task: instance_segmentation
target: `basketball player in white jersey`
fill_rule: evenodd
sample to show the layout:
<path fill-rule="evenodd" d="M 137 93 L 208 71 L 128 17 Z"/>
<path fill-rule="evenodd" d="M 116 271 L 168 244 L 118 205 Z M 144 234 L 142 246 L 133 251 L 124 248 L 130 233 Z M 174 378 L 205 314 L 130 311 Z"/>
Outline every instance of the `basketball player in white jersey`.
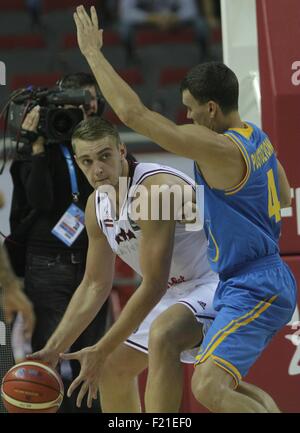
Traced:
<path fill-rule="evenodd" d="M 61 322 L 43 350 L 33 355 L 56 364 L 59 352 L 62 359 L 77 359 L 81 364 L 81 371 L 68 390 L 69 396 L 80 383 L 81 387 L 76 404 L 80 405 L 84 396 L 88 391 L 88 407 L 96 396 L 99 384 L 100 388 L 102 411 L 107 412 L 140 412 L 140 404 L 136 378 L 147 366 L 149 370 L 145 399 L 146 411 L 155 412 L 175 412 L 179 410 L 182 394 L 183 371 L 181 361 L 194 363 L 193 348 L 197 348 L 215 316 L 212 303 L 218 280 L 217 275 L 211 271 L 207 259 L 207 242 L 203 230 L 188 231 L 182 221 L 177 221 L 172 210 L 172 200 L 168 205 L 172 216 L 167 220 L 160 214 L 156 220 L 149 218 L 151 203 L 146 216 L 134 218 L 135 197 L 130 192 L 142 185 L 148 193 L 153 185 L 179 186 L 180 191 L 186 186 L 193 187 L 193 180 L 175 169 L 157 164 L 141 163 L 127 163 L 125 146 L 121 143 L 117 130 L 109 122 L 96 117 L 81 122 L 75 130 L 72 141 L 78 164 L 95 190 L 87 204 L 85 222 L 89 239 L 89 245 L 85 276 L 73 297 Z M 96 345 L 72 354 L 62 354 L 90 323 L 109 295 L 113 283 L 115 255 L 118 255 L 142 277 L 142 282 L 125 306 L 119 317 L 108 332 Z M 116 204 L 109 193 L 98 192 L 103 185 L 109 185 L 116 196 Z M 129 181 L 124 195 L 120 189 L 120 177 L 124 177 Z"/>

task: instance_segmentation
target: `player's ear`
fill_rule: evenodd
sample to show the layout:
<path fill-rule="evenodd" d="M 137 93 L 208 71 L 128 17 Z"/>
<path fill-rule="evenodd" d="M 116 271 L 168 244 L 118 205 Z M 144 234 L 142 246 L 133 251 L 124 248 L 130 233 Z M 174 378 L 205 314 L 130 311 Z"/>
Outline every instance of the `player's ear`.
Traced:
<path fill-rule="evenodd" d="M 213 101 L 208 101 L 208 108 L 209 116 L 212 120 L 215 117 L 217 109 L 217 104 Z"/>
<path fill-rule="evenodd" d="M 78 166 L 79 166 L 79 162 L 75 152 L 74 151 L 73 156 L 75 161 Z"/>
<path fill-rule="evenodd" d="M 127 149 L 126 145 L 122 142 L 120 142 L 119 147 L 121 158 L 122 159 L 126 159 L 127 153 Z"/>

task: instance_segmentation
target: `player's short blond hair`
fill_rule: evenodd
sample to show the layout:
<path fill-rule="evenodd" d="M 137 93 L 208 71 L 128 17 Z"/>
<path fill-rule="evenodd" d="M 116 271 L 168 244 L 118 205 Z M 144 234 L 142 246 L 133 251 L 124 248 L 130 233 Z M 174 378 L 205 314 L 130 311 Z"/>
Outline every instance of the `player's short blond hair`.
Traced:
<path fill-rule="evenodd" d="M 84 141 L 93 141 L 104 138 L 108 136 L 115 137 L 117 147 L 120 143 L 120 138 L 119 133 L 115 125 L 105 119 L 95 116 L 81 121 L 76 127 L 73 132 L 72 137 L 72 144 L 74 152 L 76 153 L 76 149 L 75 140 L 78 139 Z"/>

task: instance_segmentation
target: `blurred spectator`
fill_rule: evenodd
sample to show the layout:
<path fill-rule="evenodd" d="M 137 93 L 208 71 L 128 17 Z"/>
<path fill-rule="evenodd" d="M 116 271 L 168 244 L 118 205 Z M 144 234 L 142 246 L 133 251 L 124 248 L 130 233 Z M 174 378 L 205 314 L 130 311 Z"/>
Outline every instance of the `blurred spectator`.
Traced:
<path fill-rule="evenodd" d="M 198 6 L 200 10 L 203 14 L 210 28 L 212 29 L 216 28 L 220 26 L 220 0 L 198 0 Z"/>
<path fill-rule="evenodd" d="M 42 22 L 41 18 L 43 6 L 43 0 L 26 0 L 26 4 L 28 12 L 30 16 L 31 22 L 31 29 L 33 30 L 37 29 L 41 30 L 42 28 Z"/>
<path fill-rule="evenodd" d="M 135 46 L 134 41 L 136 28 L 142 26 L 151 26 L 161 30 L 167 31 L 176 29 L 179 27 L 188 26 L 193 28 L 195 32 L 195 37 L 200 49 L 200 61 L 207 59 L 209 55 L 208 51 L 209 47 L 209 25 L 204 17 L 200 12 L 200 8 L 196 0 L 120 0 L 119 8 L 120 20 L 120 34 L 126 50 L 127 60 L 132 61 L 136 60 Z M 205 4 L 202 9 L 204 14 L 208 13 L 211 21 L 214 15 L 212 5 L 210 4 L 211 0 L 205 0 Z"/>
<path fill-rule="evenodd" d="M 95 0 L 94 3 L 95 6 L 99 17 L 100 15 L 101 17 L 101 27 L 104 28 L 111 27 L 118 19 L 118 8 L 119 0 Z"/>

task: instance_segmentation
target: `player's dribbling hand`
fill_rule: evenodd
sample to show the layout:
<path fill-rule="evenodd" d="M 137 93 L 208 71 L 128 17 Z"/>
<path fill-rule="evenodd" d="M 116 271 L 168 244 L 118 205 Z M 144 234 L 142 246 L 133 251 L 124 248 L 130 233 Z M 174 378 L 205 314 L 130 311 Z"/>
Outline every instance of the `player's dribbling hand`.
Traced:
<path fill-rule="evenodd" d="M 27 361 L 28 360 L 33 360 L 45 362 L 49 364 L 52 368 L 55 368 L 59 361 L 59 355 L 57 351 L 52 350 L 48 349 L 45 345 L 45 347 L 39 351 L 33 353 L 26 356 Z"/>
<path fill-rule="evenodd" d="M 83 6 L 76 7 L 76 11 L 73 15 L 77 30 L 77 38 L 79 47 L 81 52 L 85 56 L 93 55 L 95 52 L 99 52 L 103 45 L 103 29 L 99 30 L 98 19 L 96 11 L 92 5 L 91 10 L 91 15 L 90 17 Z"/>
<path fill-rule="evenodd" d="M 76 404 L 79 408 L 83 399 L 86 393 L 88 392 L 87 406 L 91 408 L 93 399 L 97 399 L 98 388 L 99 384 L 101 367 L 103 365 L 104 359 L 102 354 L 96 346 L 92 346 L 81 350 L 77 352 L 66 354 L 60 354 L 60 359 L 71 360 L 77 360 L 81 363 L 81 368 L 79 376 L 73 381 L 69 388 L 67 394 L 69 398 L 75 389 L 82 383 L 81 388 L 78 394 Z"/>

